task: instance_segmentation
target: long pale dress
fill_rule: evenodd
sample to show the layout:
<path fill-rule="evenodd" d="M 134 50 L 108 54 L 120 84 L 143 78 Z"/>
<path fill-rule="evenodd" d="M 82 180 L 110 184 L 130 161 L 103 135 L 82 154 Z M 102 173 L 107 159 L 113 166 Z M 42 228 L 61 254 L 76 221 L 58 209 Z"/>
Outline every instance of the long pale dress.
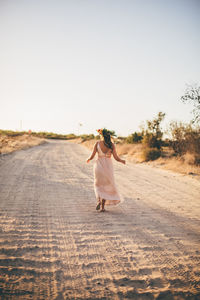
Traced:
<path fill-rule="evenodd" d="M 114 178 L 113 167 L 111 156 L 110 152 L 105 153 L 101 150 L 99 142 L 97 144 L 97 149 L 98 157 L 94 165 L 94 188 L 97 200 L 98 202 L 101 198 L 106 200 L 105 205 L 115 205 L 121 202 L 120 196 L 116 187 Z"/>

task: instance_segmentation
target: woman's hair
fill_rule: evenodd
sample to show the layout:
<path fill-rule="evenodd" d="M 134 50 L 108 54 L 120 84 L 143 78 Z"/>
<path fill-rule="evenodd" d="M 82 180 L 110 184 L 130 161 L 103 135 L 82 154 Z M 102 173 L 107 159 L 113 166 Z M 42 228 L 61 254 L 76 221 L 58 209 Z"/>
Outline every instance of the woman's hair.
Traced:
<path fill-rule="evenodd" d="M 113 149 L 113 146 L 111 140 L 111 136 L 110 132 L 106 129 L 104 128 L 102 131 L 102 135 L 104 139 L 104 143 L 108 148 Z"/>

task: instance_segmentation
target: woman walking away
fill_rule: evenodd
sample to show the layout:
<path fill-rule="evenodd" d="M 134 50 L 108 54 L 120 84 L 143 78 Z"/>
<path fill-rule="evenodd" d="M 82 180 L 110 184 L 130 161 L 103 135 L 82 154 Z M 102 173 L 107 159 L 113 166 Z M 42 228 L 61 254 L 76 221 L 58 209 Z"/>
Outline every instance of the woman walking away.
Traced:
<path fill-rule="evenodd" d="M 96 197 L 98 202 L 96 208 L 98 211 L 101 207 L 101 212 L 105 212 L 104 205 L 115 205 L 121 202 L 119 193 L 118 192 L 115 183 L 113 170 L 113 166 L 111 158 L 113 154 L 114 159 L 121 163 L 125 164 L 125 160 L 120 159 L 116 152 L 115 145 L 111 141 L 111 132 L 104 128 L 96 131 L 100 134 L 101 140 L 96 142 L 91 156 L 86 160 L 88 164 L 95 156 L 96 152 L 98 153 L 98 157 L 94 165 L 94 186 Z"/>

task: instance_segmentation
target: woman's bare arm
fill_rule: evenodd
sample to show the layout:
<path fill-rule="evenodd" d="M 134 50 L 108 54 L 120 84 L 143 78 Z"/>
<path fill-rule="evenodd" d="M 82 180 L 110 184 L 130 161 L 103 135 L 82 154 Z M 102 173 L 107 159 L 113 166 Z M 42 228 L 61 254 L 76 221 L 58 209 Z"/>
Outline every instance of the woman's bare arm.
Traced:
<path fill-rule="evenodd" d="M 89 161 L 93 159 L 97 151 L 97 141 L 94 146 L 93 151 L 91 155 L 87 160 L 86 162 L 89 163 Z"/>
<path fill-rule="evenodd" d="M 124 164 L 126 163 L 126 161 L 121 159 L 118 155 L 116 151 L 115 145 L 113 143 L 113 150 L 112 154 L 113 152 L 113 156 L 115 160 Z"/>

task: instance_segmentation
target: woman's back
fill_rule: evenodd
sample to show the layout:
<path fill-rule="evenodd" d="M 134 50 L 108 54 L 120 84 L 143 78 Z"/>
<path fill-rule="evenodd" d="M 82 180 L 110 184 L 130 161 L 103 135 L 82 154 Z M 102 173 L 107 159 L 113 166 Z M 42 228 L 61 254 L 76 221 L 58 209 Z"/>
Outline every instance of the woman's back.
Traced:
<path fill-rule="evenodd" d="M 110 154 L 112 153 L 112 149 L 111 149 L 105 145 L 106 144 L 102 141 L 99 141 L 98 143 L 102 152 L 105 154 L 111 153 Z"/>

